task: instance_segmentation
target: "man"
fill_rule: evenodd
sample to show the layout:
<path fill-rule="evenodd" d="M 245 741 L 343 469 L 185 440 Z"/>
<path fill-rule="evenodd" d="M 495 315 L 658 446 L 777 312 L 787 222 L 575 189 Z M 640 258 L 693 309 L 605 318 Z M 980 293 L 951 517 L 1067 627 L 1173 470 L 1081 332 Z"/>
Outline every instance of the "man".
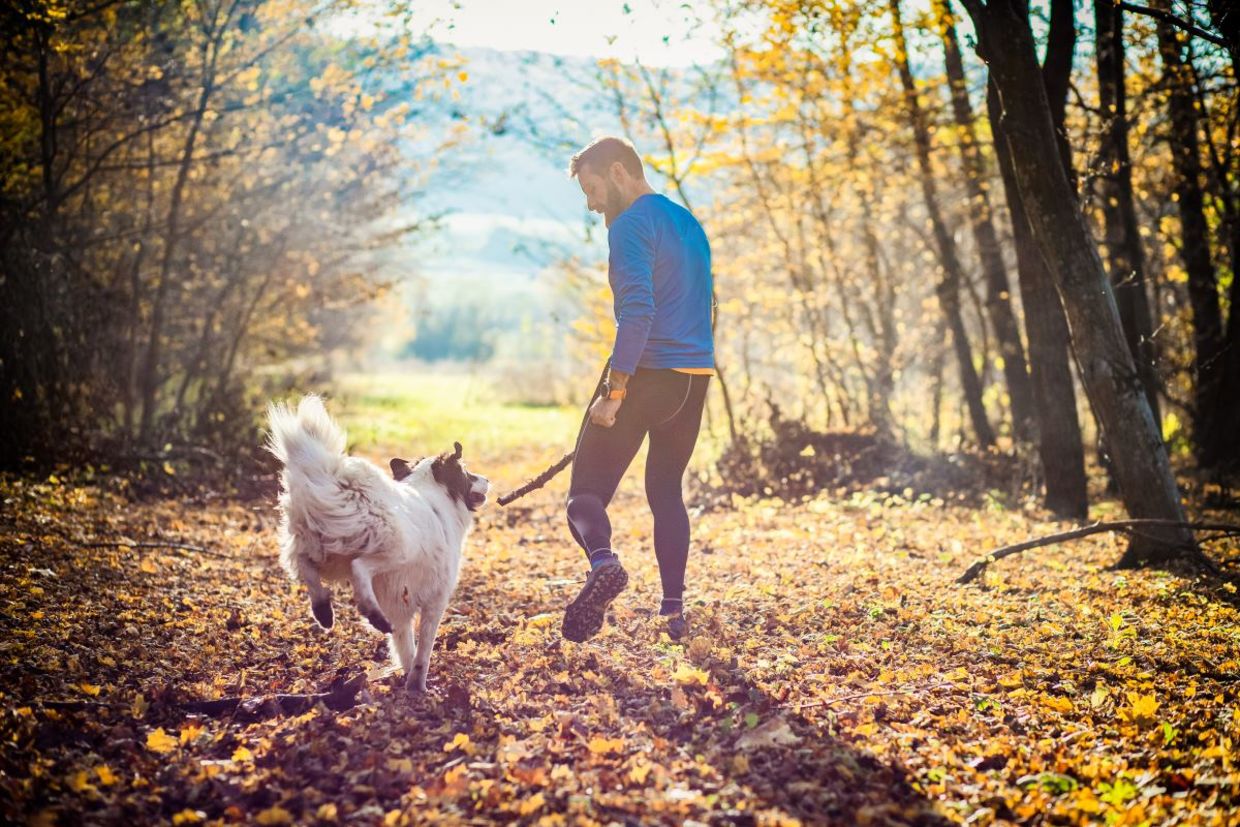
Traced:
<path fill-rule="evenodd" d="M 682 478 L 697 439 L 709 378 L 714 373 L 710 248 L 702 227 L 686 209 L 655 193 L 645 179 L 642 164 L 632 145 L 618 137 L 598 138 L 572 158 L 569 173 L 578 180 L 591 211 L 602 213 L 609 231 L 609 272 L 617 330 L 608 370 L 579 432 L 566 511 L 572 536 L 588 555 L 591 570 L 583 588 L 566 610 L 562 630 L 565 639 L 581 642 L 600 632 L 608 606 L 627 584 L 629 578 L 612 544 L 612 529 L 606 510 L 624 474 L 646 436 L 650 439 L 645 478 L 646 493 L 654 521 L 654 544 L 664 593 L 659 615 L 668 617 L 667 633 L 676 640 L 688 633 L 682 599 L 691 528 L 682 495 Z"/>

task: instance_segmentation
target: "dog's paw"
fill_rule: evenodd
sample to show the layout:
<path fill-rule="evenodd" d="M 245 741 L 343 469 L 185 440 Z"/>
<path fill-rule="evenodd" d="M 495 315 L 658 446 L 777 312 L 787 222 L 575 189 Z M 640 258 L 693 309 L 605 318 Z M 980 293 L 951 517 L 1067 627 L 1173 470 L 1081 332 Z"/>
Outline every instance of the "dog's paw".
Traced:
<path fill-rule="evenodd" d="M 418 699 L 425 698 L 427 694 L 427 686 L 425 680 L 420 681 L 406 681 L 405 688 L 406 693 L 409 697 Z"/>
<path fill-rule="evenodd" d="M 334 617 L 332 605 L 330 599 L 317 603 L 312 603 L 311 606 L 313 615 L 318 624 L 325 629 L 331 629 L 334 624 Z"/>
<path fill-rule="evenodd" d="M 390 623 L 382 613 L 377 611 L 373 611 L 365 614 L 366 619 L 375 629 L 385 634 L 391 634 L 393 629 Z"/>

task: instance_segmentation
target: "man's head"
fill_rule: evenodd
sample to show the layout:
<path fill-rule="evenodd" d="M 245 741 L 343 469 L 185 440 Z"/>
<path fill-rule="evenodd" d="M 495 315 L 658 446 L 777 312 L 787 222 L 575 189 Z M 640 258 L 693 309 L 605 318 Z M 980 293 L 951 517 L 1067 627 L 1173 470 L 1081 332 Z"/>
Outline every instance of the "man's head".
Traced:
<path fill-rule="evenodd" d="M 598 138 L 572 157 L 569 170 L 570 177 L 576 177 L 586 198 L 589 211 L 603 213 L 607 227 L 639 196 L 650 191 L 639 156 L 631 143 L 621 138 L 609 136 Z"/>

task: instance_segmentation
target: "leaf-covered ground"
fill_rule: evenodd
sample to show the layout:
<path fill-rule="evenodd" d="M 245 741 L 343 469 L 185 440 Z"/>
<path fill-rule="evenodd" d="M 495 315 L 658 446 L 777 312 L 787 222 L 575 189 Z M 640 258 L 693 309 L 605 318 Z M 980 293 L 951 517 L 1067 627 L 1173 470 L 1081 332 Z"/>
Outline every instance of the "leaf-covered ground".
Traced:
<path fill-rule="evenodd" d="M 1067 547 L 1036 550 L 995 564 L 979 586 L 957 587 L 953 578 L 988 548 L 1063 527 L 1026 512 L 955 507 L 931 498 L 857 494 L 792 504 L 749 499 L 698 514 L 690 572 L 691 640 L 672 644 L 651 612 L 660 595 L 637 474 L 631 473 L 613 509 L 618 547 L 634 578 L 601 637 L 581 646 L 559 639 L 560 612 L 584 576 L 583 560 L 571 546 L 559 510 L 565 479 L 505 510 L 489 506 L 469 543 L 462 580 L 433 657 L 429 698 L 407 699 L 387 666 L 385 646 L 339 591 L 337 627 L 326 633 L 312 623 L 305 597 L 277 568 L 272 503 L 179 499 L 133 502 L 111 485 L 4 479 L 0 532 L 0 820 L 21 823 L 455 823 L 628 824 L 1239 823 L 1240 623 L 1233 587 L 1155 571 L 1110 572 L 1120 541 L 1100 535 Z M 357 707 L 254 719 L 186 714 L 186 699 L 317 692 L 363 671 L 371 677 Z M 521 458 L 473 462 L 501 490 L 524 479 L 545 458 L 533 450 Z M 208 551 L 138 546 L 153 539 L 202 546 Z M 1215 544 L 1213 556 L 1234 559 L 1238 550 Z M 86 539 L 127 545 L 81 547 Z"/>

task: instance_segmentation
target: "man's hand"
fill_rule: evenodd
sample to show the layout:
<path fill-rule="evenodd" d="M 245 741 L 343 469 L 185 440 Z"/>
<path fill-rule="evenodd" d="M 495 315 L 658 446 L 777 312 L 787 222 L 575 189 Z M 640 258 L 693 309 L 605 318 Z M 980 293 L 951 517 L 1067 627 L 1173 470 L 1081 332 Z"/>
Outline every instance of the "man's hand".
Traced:
<path fill-rule="evenodd" d="M 624 400 L 610 400 L 600 397 L 592 403 L 590 410 L 590 422 L 601 427 L 610 428 L 615 424 L 616 416 Z"/>

